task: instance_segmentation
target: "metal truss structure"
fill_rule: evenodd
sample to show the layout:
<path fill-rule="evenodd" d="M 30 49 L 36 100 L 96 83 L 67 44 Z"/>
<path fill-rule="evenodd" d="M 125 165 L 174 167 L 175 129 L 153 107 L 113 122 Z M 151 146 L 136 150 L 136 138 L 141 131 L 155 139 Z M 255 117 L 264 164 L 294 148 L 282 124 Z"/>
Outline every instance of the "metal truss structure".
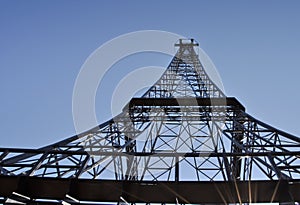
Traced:
<path fill-rule="evenodd" d="M 300 201 L 300 139 L 277 129 L 258 120 L 245 112 L 245 107 L 235 98 L 228 97 L 211 81 L 193 48 L 199 45 L 192 39 L 180 39 L 176 45 L 178 50 L 168 67 L 159 80 L 140 98 L 133 98 L 124 108 L 122 113 L 110 120 L 88 131 L 40 149 L 22 149 L 0 148 L 0 194 L 2 203 L 33 204 L 91 204 L 95 202 L 102 204 L 168 203 L 187 204 L 197 203 L 201 204 L 212 203 L 216 204 L 266 202 L 275 202 L 294 203 Z"/>

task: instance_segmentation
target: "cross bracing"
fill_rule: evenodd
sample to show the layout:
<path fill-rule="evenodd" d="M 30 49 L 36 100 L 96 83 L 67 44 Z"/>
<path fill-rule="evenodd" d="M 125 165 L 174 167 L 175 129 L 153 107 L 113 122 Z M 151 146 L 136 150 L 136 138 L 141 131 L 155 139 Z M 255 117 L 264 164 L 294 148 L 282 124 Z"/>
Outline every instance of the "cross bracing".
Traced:
<path fill-rule="evenodd" d="M 132 98 L 124 108 L 122 113 L 90 130 L 59 142 L 39 149 L 22 149 L 0 148 L 0 181 L 8 183 L 9 187 L 0 187 L 0 194 L 6 203 L 13 201 L 36 204 L 42 203 L 41 199 L 50 200 L 54 203 L 61 203 L 66 200 L 72 203 L 84 203 L 81 201 L 96 201 L 120 203 L 125 200 L 129 203 L 193 203 L 238 203 L 261 202 L 292 202 L 299 201 L 300 162 L 300 139 L 260 121 L 246 113 L 245 107 L 235 98 L 227 97 L 214 83 L 207 74 L 194 49 L 198 44 L 193 40 L 181 40 L 176 44 L 178 51 L 161 77 L 141 98 Z M 260 194 L 263 189 L 266 194 Z"/>

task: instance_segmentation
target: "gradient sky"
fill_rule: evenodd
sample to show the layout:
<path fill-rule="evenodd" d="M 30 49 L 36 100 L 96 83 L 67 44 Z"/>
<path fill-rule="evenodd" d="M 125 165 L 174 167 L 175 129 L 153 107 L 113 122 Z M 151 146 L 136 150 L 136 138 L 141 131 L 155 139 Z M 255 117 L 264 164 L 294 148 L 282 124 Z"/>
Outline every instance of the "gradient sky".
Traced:
<path fill-rule="evenodd" d="M 0 120 L 1 140 L 0 147 L 20 147 L 37 148 L 63 139 L 75 134 L 72 116 L 72 95 L 74 83 L 82 65 L 90 54 L 105 42 L 122 34 L 140 30 L 163 30 L 194 38 L 199 42 L 201 47 L 210 57 L 218 69 L 228 96 L 234 96 L 242 102 L 250 114 L 261 120 L 290 133 L 300 136 L 299 118 L 300 114 L 300 96 L 298 91 L 300 84 L 300 1 L 255 0 L 247 1 L 113 1 L 75 1 L 71 0 L 33 1 L 0 0 Z M 100 122 L 109 118 L 110 94 L 105 92 L 108 97 L 97 103 L 97 113 Z M 167 66 L 170 59 L 159 57 L 151 60 L 152 64 Z M 120 75 L 124 75 L 132 69 L 124 67 Z"/>

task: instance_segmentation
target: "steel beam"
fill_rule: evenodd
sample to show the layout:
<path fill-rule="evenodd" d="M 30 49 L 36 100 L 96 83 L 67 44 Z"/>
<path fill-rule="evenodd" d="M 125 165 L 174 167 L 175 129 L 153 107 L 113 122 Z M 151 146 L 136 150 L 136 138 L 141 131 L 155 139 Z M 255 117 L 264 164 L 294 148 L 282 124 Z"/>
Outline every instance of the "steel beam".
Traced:
<path fill-rule="evenodd" d="M 210 182 L 182 181 L 178 182 L 158 181 L 126 181 L 104 180 L 50 178 L 6 176 L 0 176 L 0 184 L 8 184 L 5 186 L 0 186 L 0 196 L 9 197 L 14 191 L 32 198 L 62 200 L 65 198 L 66 194 L 70 195 L 80 201 L 113 202 L 118 202 L 121 196 L 131 203 L 175 203 L 176 197 L 180 203 L 233 203 L 284 202 L 289 202 L 300 201 L 300 181 L 288 181 L 284 180 L 278 181 L 244 181 L 230 182 L 220 181 Z"/>

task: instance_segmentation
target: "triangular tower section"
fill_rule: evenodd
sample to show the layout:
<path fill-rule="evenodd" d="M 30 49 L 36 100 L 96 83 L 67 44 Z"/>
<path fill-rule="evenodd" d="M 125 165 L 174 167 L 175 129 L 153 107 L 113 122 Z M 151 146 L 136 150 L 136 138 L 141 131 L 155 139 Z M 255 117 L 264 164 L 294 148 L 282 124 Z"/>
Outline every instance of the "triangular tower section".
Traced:
<path fill-rule="evenodd" d="M 210 98 L 214 98 L 225 97 L 224 93 L 219 89 L 209 77 L 200 61 L 198 56 L 194 48 L 200 45 L 192 39 L 181 39 L 175 45 L 178 49 L 177 53 L 173 58 L 167 69 L 161 77 L 142 97 L 155 98 L 168 98 L 193 97 Z"/>

